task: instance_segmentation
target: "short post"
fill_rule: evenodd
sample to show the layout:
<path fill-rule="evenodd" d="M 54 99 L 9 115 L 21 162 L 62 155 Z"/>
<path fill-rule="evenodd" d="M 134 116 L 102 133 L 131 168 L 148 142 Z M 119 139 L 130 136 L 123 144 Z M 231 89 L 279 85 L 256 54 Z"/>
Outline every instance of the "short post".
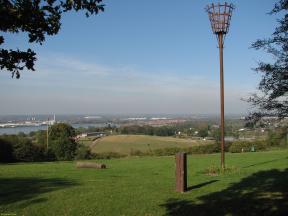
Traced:
<path fill-rule="evenodd" d="M 183 153 L 177 153 L 176 156 L 176 191 L 178 192 L 182 192 L 182 193 L 186 191 L 187 189 L 187 154 L 182 152 Z"/>

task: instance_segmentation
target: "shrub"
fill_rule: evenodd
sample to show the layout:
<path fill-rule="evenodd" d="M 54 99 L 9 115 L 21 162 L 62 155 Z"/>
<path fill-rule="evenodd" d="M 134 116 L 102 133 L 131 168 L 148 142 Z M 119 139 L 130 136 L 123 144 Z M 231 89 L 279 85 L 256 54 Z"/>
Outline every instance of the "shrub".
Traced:
<path fill-rule="evenodd" d="M 187 149 L 187 153 L 190 154 L 208 154 L 215 153 L 220 151 L 220 147 L 216 143 L 212 143 L 214 144 L 202 145 L 194 146 Z"/>
<path fill-rule="evenodd" d="M 33 161 L 33 148 L 32 144 L 30 140 L 26 139 L 22 138 L 24 139 L 18 139 L 18 142 L 17 142 L 13 144 L 14 152 L 14 156 L 17 161 Z"/>
<path fill-rule="evenodd" d="M 80 145 L 77 150 L 76 153 L 75 159 L 81 160 L 82 159 L 91 159 L 93 155 L 91 152 L 90 148 L 84 145 Z"/>
<path fill-rule="evenodd" d="M 36 145 L 32 144 L 33 156 L 33 160 L 31 161 L 47 161 L 46 148 L 43 147 L 45 146 Z"/>
<path fill-rule="evenodd" d="M 44 159 L 44 151 L 43 147 L 39 146 L 33 145 L 30 139 L 22 137 L 20 138 L 18 138 L 17 142 L 13 143 L 13 154 L 16 161 L 24 161 L 28 162 L 39 161 L 43 161 Z"/>
<path fill-rule="evenodd" d="M 251 143 L 246 141 L 236 141 L 232 143 L 229 149 L 229 152 L 234 153 L 239 153 L 243 151 L 245 152 L 250 151 L 251 151 L 251 147 L 252 147 Z"/>
<path fill-rule="evenodd" d="M 12 162 L 14 160 L 13 155 L 13 148 L 11 142 L 8 141 L 4 139 L 0 138 L 0 162 Z"/>
<path fill-rule="evenodd" d="M 159 127 L 153 128 L 154 132 L 154 135 L 159 136 L 173 136 L 175 133 L 175 129 L 171 127 L 165 126 L 161 126 L 163 127 Z"/>
<path fill-rule="evenodd" d="M 21 161 L 25 161 L 29 162 L 36 161 L 41 161 L 45 160 L 44 149 L 42 146 L 34 145 L 31 140 L 25 136 L 21 134 L 19 135 L 3 135 L 0 142 L 1 144 L 1 154 L 1 158 L 0 160 L 4 162 Z"/>
<path fill-rule="evenodd" d="M 285 128 L 280 128 L 273 130 L 275 131 L 270 130 L 267 137 L 267 143 L 271 146 L 286 146 L 287 142 L 287 128 L 283 127 Z"/>
<path fill-rule="evenodd" d="M 256 151 L 263 150 L 265 150 L 269 148 L 269 147 L 268 143 L 264 140 L 257 140 L 251 143 L 254 145 Z"/>
<path fill-rule="evenodd" d="M 45 161 L 55 161 L 57 159 L 55 154 L 52 149 L 48 149 L 48 150 L 47 152 L 47 148 L 44 152 L 44 155 Z"/>
<path fill-rule="evenodd" d="M 250 152 L 253 146 L 255 151 L 264 150 L 268 148 L 269 147 L 266 141 L 257 140 L 255 141 L 236 141 L 232 143 L 229 149 L 229 152 L 235 153 L 239 153 L 242 152 L 242 148 L 244 152 Z"/>
<path fill-rule="evenodd" d="M 53 140 L 51 144 L 51 148 L 55 155 L 58 161 L 59 160 L 70 160 L 74 159 L 78 145 L 74 140 L 65 136 L 61 136 L 58 138 Z"/>

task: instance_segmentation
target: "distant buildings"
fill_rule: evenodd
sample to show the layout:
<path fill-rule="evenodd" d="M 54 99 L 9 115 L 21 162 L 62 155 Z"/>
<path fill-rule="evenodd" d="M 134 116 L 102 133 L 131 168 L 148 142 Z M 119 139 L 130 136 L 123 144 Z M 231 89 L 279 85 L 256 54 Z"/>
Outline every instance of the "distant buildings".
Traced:
<path fill-rule="evenodd" d="M 46 125 L 53 125 L 58 122 L 56 122 L 56 117 L 54 113 L 54 118 L 51 120 L 49 120 L 49 117 L 47 121 L 36 120 L 36 118 L 35 117 L 29 118 L 28 119 L 23 121 L 24 120 L 18 121 L 10 121 L 5 123 L 1 123 L 0 126 L 0 128 L 7 128 L 24 127 L 36 127 Z"/>
<path fill-rule="evenodd" d="M 49 121 L 49 117 L 47 123 L 45 124 L 50 125 L 54 125 L 56 122 L 56 116 L 54 113 L 54 119 L 50 120 Z"/>
<path fill-rule="evenodd" d="M 106 135 L 106 132 L 91 132 L 87 133 L 83 133 L 79 135 L 77 135 L 77 139 L 78 138 L 93 137 L 91 136 L 96 137 L 102 137 Z"/>

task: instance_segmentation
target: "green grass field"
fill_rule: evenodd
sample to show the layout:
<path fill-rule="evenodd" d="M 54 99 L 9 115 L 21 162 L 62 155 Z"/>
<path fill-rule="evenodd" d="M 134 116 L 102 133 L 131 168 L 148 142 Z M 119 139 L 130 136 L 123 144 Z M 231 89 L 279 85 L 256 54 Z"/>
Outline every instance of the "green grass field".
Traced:
<path fill-rule="evenodd" d="M 98 161 L 107 164 L 108 168 L 104 170 L 84 169 L 77 169 L 74 162 L 28 163 L 4 164 L 0 165 L 0 215 L 11 214 L 30 216 L 61 215 L 104 215 L 211 215 L 283 215 L 288 212 L 288 150 L 277 151 L 235 154 L 226 154 L 226 162 L 229 167 L 234 167 L 230 172 L 216 176 L 210 176 L 204 173 L 206 169 L 219 164 L 220 154 L 188 156 L 188 192 L 181 194 L 175 192 L 175 157 L 137 157 Z"/>
<path fill-rule="evenodd" d="M 92 151 L 96 153 L 111 152 L 116 152 L 121 154 L 128 155 L 133 151 L 149 152 L 149 151 L 157 149 L 169 148 L 174 147 L 185 148 L 197 145 L 204 144 L 208 144 L 212 141 L 193 140 L 189 139 L 185 139 L 170 137 L 151 136 L 143 135 L 117 135 L 111 136 L 104 137 L 93 142 L 92 141 L 83 143 L 91 146 Z"/>

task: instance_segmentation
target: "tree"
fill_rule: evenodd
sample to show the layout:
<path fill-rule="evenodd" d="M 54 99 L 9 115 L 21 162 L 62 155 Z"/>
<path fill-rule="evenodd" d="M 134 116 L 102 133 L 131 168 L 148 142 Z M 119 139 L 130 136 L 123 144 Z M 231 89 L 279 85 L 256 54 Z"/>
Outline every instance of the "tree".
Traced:
<path fill-rule="evenodd" d="M 277 128 L 273 130 L 269 130 L 267 138 L 267 142 L 272 146 L 282 145 L 283 146 L 287 145 L 287 127 L 283 127 L 281 128 Z"/>
<path fill-rule="evenodd" d="M 77 160 L 90 159 L 94 156 L 93 155 L 89 147 L 82 144 L 82 145 L 79 146 L 76 152 L 76 157 L 75 157 Z"/>
<path fill-rule="evenodd" d="M 216 141 L 218 144 L 221 140 L 221 132 L 220 128 L 216 128 L 211 131 L 211 135 Z"/>
<path fill-rule="evenodd" d="M 49 128 L 50 133 L 49 138 L 50 141 L 51 139 L 51 148 L 55 155 L 58 160 L 70 160 L 74 159 L 78 145 L 74 138 L 75 138 L 76 134 L 76 133 L 75 129 L 71 126 L 67 124 L 63 123 L 57 123 L 59 124 L 55 124 Z"/>
<path fill-rule="evenodd" d="M 44 148 L 42 146 L 34 145 L 29 138 L 18 136 L 18 142 L 14 143 L 13 144 L 13 154 L 16 161 L 24 161 L 28 162 L 37 161 L 41 161 L 45 160 L 44 152 Z"/>
<path fill-rule="evenodd" d="M 56 124 L 55 124 L 50 127 L 49 128 L 49 139 L 56 139 L 62 136 L 65 137 L 70 138 L 74 138 L 76 136 L 76 132 L 74 128 L 70 125 L 65 123 L 58 123 Z"/>
<path fill-rule="evenodd" d="M 208 128 L 201 128 L 198 132 L 198 136 L 204 138 L 208 136 Z"/>
<path fill-rule="evenodd" d="M 288 16 L 287 12 L 288 6 L 288 0 L 281 0 L 275 4 L 274 8 L 269 14 L 276 14 L 281 12 L 285 12 L 284 17 L 278 20 L 278 25 L 275 30 L 271 37 L 272 38 L 258 40 L 252 44 L 252 48 L 258 50 L 262 49 L 273 56 L 274 62 L 268 63 L 260 62 L 255 70 L 263 74 L 260 82 L 258 86 L 259 94 L 255 93 L 247 100 L 256 110 L 251 113 L 247 118 L 249 121 L 256 122 L 265 116 L 272 116 L 281 119 L 287 116 L 288 112 L 288 100 L 287 96 L 288 88 L 288 32 L 287 34 L 288 26 Z"/>
<path fill-rule="evenodd" d="M 98 14 L 100 11 L 104 11 L 104 5 L 101 4 L 102 0 L 0 0 L 0 31 L 7 33 L 15 33 L 24 32 L 28 33 L 29 43 L 38 43 L 42 45 L 47 35 L 54 35 L 59 32 L 61 25 L 61 17 L 63 13 L 70 11 L 77 11 L 84 10 L 87 17 L 94 14 Z M 25 51 L 0 48 L 0 66 L 1 70 L 6 70 L 11 72 L 13 77 L 20 78 L 20 71 L 26 69 L 34 71 L 34 66 L 36 59 L 36 53 L 29 48 Z M 4 35 L 0 36 L 0 45 L 4 45 Z"/>
<path fill-rule="evenodd" d="M 40 130 L 36 132 L 34 138 L 35 136 L 35 143 L 40 146 L 46 146 L 47 142 L 47 131 L 41 130 Z"/>
<path fill-rule="evenodd" d="M 21 161 L 41 161 L 45 160 L 44 155 L 44 148 L 40 146 L 36 145 L 33 144 L 31 140 L 25 136 L 17 135 L 2 135 L 0 139 L 0 146 L 1 144 L 0 153 L 0 161 L 2 161 L 3 162 L 3 155 L 5 155 L 4 159 L 5 161 L 4 162 Z"/>
<path fill-rule="evenodd" d="M 12 162 L 14 160 L 13 155 L 13 150 L 12 143 L 2 138 L 0 138 L 0 162 Z"/>
<path fill-rule="evenodd" d="M 64 136 L 61 136 L 56 139 L 52 140 L 51 147 L 52 145 L 52 150 L 58 160 L 70 160 L 74 159 L 78 145 L 75 141 Z"/>

